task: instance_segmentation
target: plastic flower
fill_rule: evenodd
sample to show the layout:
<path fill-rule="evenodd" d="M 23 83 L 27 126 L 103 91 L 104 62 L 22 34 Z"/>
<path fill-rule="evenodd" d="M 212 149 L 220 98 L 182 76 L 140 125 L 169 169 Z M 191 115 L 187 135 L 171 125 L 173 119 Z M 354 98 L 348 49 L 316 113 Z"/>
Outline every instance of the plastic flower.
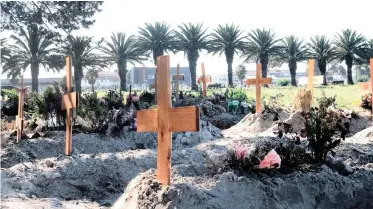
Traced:
<path fill-rule="evenodd" d="M 237 159 L 241 159 L 241 160 L 245 159 L 248 153 L 248 150 L 246 146 L 240 145 L 238 146 L 236 146 L 235 151 L 236 157 Z"/>

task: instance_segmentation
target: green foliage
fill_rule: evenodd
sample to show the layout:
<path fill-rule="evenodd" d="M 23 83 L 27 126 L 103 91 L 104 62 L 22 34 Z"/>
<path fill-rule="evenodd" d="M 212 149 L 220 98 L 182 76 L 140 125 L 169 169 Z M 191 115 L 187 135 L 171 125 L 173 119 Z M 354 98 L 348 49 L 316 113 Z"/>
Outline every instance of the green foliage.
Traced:
<path fill-rule="evenodd" d="M 363 108 L 367 110 L 373 111 L 372 110 L 372 94 L 370 93 L 366 94 L 362 97 L 362 99 L 360 105 Z"/>
<path fill-rule="evenodd" d="M 277 80 L 276 83 L 278 86 L 289 86 L 290 83 L 291 85 L 291 80 L 290 80 L 286 78 L 281 78 Z"/>
<path fill-rule="evenodd" d="M 121 90 L 119 93 L 113 90 L 109 90 L 106 95 L 103 99 L 105 100 L 105 104 L 107 105 L 108 110 L 124 108 L 125 107 L 123 93 L 122 95 Z"/>
<path fill-rule="evenodd" d="M 309 113 L 303 113 L 306 120 L 305 126 L 306 128 L 305 132 L 309 142 L 308 146 L 312 153 L 313 158 L 318 162 L 321 162 L 325 160 L 328 153 L 333 149 L 340 144 L 341 140 L 344 140 L 346 135 L 349 131 L 349 124 L 346 122 L 345 117 L 342 112 L 331 109 L 335 106 L 335 97 L 326 97 L 324 94 L 323 97 L 317 99 L 319 107 L 312 107 Z"/>
<path fill-rule="evenodd" d="M 368 82 L 369 81 L 369 77 L 366 75 L 360 75 L 357 79 L 358 82 Z"/>
<path fill-rule="evenodd" d="M 1 110 L 4 114 L 4 115 L 11 116 L 16 116 L 18 113 L 18 93 L 13 88 L 12 90 L 2 89 L 1 91 L 1 95 L 3 99 Z"/>
<path fill-rule="evenodd" d="M 241 102 L 242 101 L 246 101 L 244 102 L 250 103 L 250 102 L 245 90 L 241 88 L 230 88 L 228 94 L 228 100 L 237 100 Z"/>
<path fill-rule="evenodd" d="M 108 111 L 109 111 L 106 105 L 105 104 L 105 100 L 101 100 L 98 98 L 96 93 L 83 93 L 81 97 L 80 98 L 80 105 L 77 111 L 77 114 L 81 117 L 87 122 L 88 126 L 88 127 L 92 132 L 101 133 L 105 133 L 108 127 Z"/>

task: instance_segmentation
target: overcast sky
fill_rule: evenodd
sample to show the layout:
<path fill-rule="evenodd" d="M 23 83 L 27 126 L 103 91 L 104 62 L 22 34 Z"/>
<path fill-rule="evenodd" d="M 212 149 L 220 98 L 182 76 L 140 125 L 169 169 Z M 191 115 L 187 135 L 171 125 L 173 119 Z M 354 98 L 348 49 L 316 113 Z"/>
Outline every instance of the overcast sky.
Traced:
<path fill-rule="evenodd" d="M 187 22 L 197 23 L 201 22 L 212 31 L 218 24 L 233 23 L 238 24 L 242 30 L 249 31 L 259 27 L 272 28 L 281 37 L 293 34 L 305 39 L 318 34 L 333 37 L 335 33 L 345 28 L 354 29 L 368 38 L 373 38 L 373 18 L 372 14 L 373 0 L 341 0 L 337 1 L 331 0 L 314 0 L 310 1 L 290 0 L 262 0 L 258 1 L 240 0 L 223 1 L 219 0 L 196 0 L 180 1 L 162 0 L 153 1 L 149 0 L 106 0 L 103 4 L 102 11 L 95 16 L 96 22 L 90 29 L 76 31 L 72 34 L 93 36 L 97 40 L 102 37 L 108 38 L 112 32 L 124 32 L 128 34 L 137 34 L 138 28 L 144 26 L 144 22 L 164 21 L 169 22 L 175 29 L 180 23 Z M 207 74 L 219 74 L 226 73 L 227 67 L 224 54 L 223 57 L 201 54 L 198 63 L 198 71 L 200 71 L 200 63 L 204 61 Z M 182 52 L 175 55 L 171 54 L 171 67 L 178 63 L 182 66 L 189 66 Z M 42 69 L 39 77 L 58 77 L 64 75 L 64 71 L 59 74 L 47 73 Z M 242 61 L 236 58 L 233 64 L 234 69 Z M 297 64 L 300 70 L 305 68 L 306 64 Z M 153 66 L 152 62 L 145 62 L 145 66 Z M 25 72 L 25 77 L 30 77 L 30 70 Z M 248 69 L 255 68 L 254 64 L 249 64 Z M 286 64 L 281 68 L 287 68 Z"/>

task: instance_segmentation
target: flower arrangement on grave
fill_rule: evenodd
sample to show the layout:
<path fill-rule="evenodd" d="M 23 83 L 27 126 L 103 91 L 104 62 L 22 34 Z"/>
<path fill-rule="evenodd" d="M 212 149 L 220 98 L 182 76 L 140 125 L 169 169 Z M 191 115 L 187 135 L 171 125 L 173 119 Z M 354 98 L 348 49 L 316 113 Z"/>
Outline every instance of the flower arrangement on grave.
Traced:
<path fill-rule="evenodd" d="M 372 93 L 368 93 L 364 95 L 363 94 L 360 104 L 360 106 L 365 109 L 372 111 Z"/>

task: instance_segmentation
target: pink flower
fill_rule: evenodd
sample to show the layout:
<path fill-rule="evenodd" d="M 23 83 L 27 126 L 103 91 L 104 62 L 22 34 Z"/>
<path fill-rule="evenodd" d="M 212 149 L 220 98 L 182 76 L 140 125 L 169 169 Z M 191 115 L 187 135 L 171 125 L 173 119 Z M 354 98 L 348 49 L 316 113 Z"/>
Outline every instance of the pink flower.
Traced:
<path fill-rule="evenodd" d="M 248 153 L 248 150 L 246 146 L 240 145 L 238 146 L 236 146 L 235 149 L 236 158 L 239 159 L 243 160 L 244 159 L 245 159 Z"/>
<path fill-rule="evenodd" d="M 264 158 L 259 165 L 259 168 L 278 168 L 276 169 L 280 168 L 281 164 L 281 159 L 280 157 L 274 149 L 272 149 Z"/>

